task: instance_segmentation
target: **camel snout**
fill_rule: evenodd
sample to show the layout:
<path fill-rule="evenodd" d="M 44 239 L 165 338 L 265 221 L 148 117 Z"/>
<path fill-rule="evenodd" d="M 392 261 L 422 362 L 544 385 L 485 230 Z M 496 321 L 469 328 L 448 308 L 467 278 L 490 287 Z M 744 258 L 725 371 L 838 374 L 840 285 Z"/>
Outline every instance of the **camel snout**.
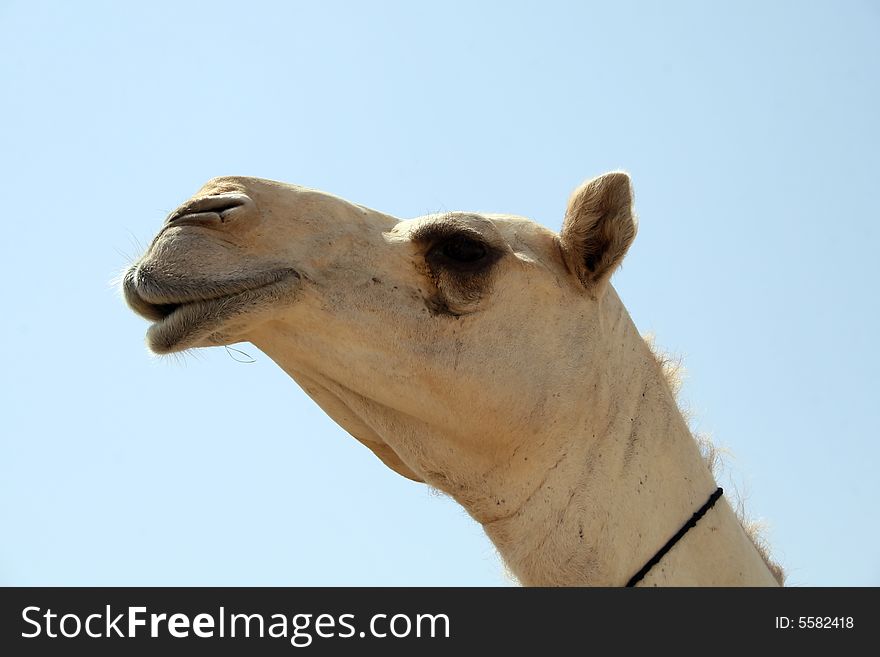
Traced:
<path fill-rule="evenodd" d="M 209 223 L 223 224 L 242 219 L 254 214 L 256 209 L 256 203 L 247 195 L 242 193 L 235 192 L 210 195 L 191 199 L 171 213 L 166 221 L 166 225 L 203 224 Z"/>

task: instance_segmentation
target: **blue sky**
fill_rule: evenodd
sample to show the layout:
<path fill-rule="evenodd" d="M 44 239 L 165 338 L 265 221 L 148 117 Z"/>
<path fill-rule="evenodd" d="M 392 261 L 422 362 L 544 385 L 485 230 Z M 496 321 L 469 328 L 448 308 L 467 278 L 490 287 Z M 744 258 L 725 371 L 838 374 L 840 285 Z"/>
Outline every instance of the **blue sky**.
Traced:
<path fill-rule="evenodd" d="M 733 452 L 722 484 L 742 491 L 750 514 L 768 521 L 767 537 L 794 585 L 880 585 L 878 353 L 878 236 L 877 219 L 880 11 L 873 1 L 830 2 L 310 3 L 288 2 L 1 2 L 0 7 L 0 164 L 4 193 L 0 262 L 4 302 L 0 454 L 0 584 L 191 585 L 507 585 L 503 569 L 482 530 L 454 503 L 395 475 L 327 418 L 270 360 L 248 344 L 240 347 L 257 361 L 239 364 L 221 348 L 167 360 L 149 356 L 142 340 L 147 324 L 128 311 L 109 282 L 149 241 L 166 214 L 216 174 L 253 175 L 316 187 L 403 218 L 455 209 L 520 213 L 558 230 L 568 194 L 582 180 L 612 169 L 626 168 L 634 179 L 641 231 L 614 283 L 640 329 L 683 358 L 689 375 L 683 393 L 697 426 Z"/>

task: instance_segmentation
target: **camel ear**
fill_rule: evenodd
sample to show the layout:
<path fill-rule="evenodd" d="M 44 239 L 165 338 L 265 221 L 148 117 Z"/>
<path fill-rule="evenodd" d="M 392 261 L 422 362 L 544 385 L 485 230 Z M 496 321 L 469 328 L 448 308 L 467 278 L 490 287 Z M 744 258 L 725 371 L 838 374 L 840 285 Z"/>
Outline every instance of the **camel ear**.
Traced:
<path fill-rule="evenodd" d="M 588 181 L 576 189 L 570 197 L 560 236 L 562 252 L 568 266 L 588 289 L 597 296 L 601 294 L 610 276 L 620 263 L 634 239 L 637 231 L 637 221 L 633 211 L 633 197 L 630 177 L 624 172 L 611 172 Z"/>

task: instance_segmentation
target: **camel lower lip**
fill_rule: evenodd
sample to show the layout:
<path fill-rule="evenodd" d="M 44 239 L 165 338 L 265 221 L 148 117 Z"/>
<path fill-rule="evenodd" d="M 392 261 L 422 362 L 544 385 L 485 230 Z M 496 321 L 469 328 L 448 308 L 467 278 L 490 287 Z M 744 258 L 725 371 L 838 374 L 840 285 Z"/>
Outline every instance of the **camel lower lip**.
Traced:
<path fill-rule="evenodd" d="M 223 297 L 177 303 L 163 304 L 164 308 L 172 310 L 160 318 L 156 319 L 147 331 L 147 342 L 150 349 L 156 353 L 163 354 L 184 350 L 196 346 L 208 346 L 202 342 L 223 327 L 228 321 L 244 314 L 258 306 L 267 297 L 278 298 L 298 281 L 300 276 L 293 274 L 279 281 L 257 286 Z"/>

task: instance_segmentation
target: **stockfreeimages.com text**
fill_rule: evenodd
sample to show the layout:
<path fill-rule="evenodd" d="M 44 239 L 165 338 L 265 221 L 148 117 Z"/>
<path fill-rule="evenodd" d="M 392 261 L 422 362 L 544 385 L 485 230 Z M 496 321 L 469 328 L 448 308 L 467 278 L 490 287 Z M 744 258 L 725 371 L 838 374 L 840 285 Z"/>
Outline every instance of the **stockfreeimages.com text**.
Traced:
<path fill-rule="evenodd" d="M 34 606 L 24 607 L 21 618 L 26 625 L 20 636 L 24 638 L 73 638 L 83 636 L 93 638 L 115 638 L 160 637 L 185 638 L 192 636 L 205 639 L 230 637 L 261 638 L 266 637 L 288 639 L 293 647 L 307 647 L 317 638 L 353 638 L 357 637 L 394 638 L 414 637 L 423 638 L 450 638 L 450 618 L 445 614 L 373 614 L 359 631 L 354 614 L 302 613 L 290 614 L 230 613 L 222 606 L 214 613 L 200 613 L 193 615 L 182 613 L 155 613 L 142 606 L 130 606 L 117 613 L 107 604 L 103 611 L 82 616 L 74 613 L 63 613 Z"/>

